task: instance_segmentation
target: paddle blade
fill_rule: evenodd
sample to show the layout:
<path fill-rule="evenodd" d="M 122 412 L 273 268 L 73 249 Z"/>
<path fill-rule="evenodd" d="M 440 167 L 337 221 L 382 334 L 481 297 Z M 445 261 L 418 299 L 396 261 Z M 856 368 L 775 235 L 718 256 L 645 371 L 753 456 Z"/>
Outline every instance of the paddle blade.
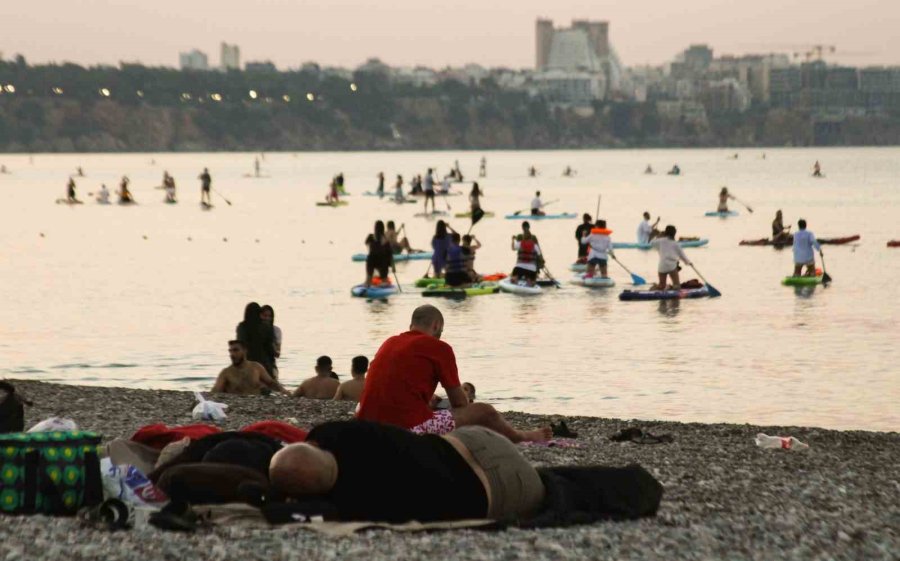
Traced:
<path fill-rule="evenodd" d="M 471 222 L 473 226 L 482 219 L 485 213 L 481 208 L 476 208 L 471 214 Z"/>
<path fill-rule="evenodd" d="M 823 272 L 823 284 L 827 284 L 832 282 L 832 278 L 831 277 L 827 272 Z"/>
<path fill-rule="evenodd" d="M 712 297 L 718 297 L 722 296 L 721 292 L 714 287 L 708 283 L 706 283 L 706 286 L 709 292 L 711 298 Z"/>
<path fill-rule="evenodd" d="M 635 285 L 643 285 L 647 284 L 646 280 L 642 277 L 636 274 L 632 273 L 629 274 L 631 274 L 632 282 Z"/>

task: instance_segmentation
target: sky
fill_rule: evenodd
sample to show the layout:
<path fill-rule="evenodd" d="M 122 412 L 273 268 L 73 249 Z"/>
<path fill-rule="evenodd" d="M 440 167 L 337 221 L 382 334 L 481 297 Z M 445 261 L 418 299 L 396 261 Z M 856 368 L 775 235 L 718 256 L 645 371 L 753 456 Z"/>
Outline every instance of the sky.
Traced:
<path fill-rule="evenodd" d="M 534 64 L 534 23 L 538 17 L 553 19 L 557 26 L 568 26 L 573 18 L 610 21 L 610 39 L 625 66 L 666 63 L 692 43 L 709 43 L 716 55 L 776 52 L 805 52 L 814 44 L 836 45 L 836 53 L 825 60 L 857 66 L 900 64 L 900 0 L 577 0 L 241 0 L 0 0 L 0 52 L 6 60 L 21 52 L 30 63 L 71 62 L 86 65 L 138 62 L 153 66 L 178 66 L 178 53 L 196 48 L 208 53 L 211 65 L 219 62 L 220 41 L 239 44 L 242 61 L 271 60 L 280 68 L 292 68 L 310 60 L 325 66 L 354 67 L 374 56 L 393 66 L 423 65 L 436 68 L 474 63 L 489 67 L 531 68 Z"/>

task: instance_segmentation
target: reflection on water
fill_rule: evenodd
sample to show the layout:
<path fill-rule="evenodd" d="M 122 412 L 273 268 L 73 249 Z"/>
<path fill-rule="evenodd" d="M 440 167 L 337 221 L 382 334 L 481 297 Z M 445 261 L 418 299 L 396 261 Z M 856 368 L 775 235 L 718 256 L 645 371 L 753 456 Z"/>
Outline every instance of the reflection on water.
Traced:
<path fill-rule="evenodd" d="M 511 271 L 515 258 L 508 241 L 522 226 L 501 216 L 527 206 L 538 188 L 557 212 L 594 213 L 598 195 L 602 195 L 600 211 L 617 241 L 630 241 L 645 210 L 678 228 L 679 235 L 709 237 L 708 247 L 688 250 L 689 256 L 723 294 L 722 298 L 659 302 L 620 302 L 617 294 L 632 281 L 618 266 L 610 269 L 616 288 L 594 290 L 568 284 L 577 220 L 531 221 L 550 268 L 564 285 L 535 297 L 498 294 L 454 301 L 424 298 L 410 285 L 428 269 L 427 260 L 396 264 L 405 289 L 387 302 L 351 298 L 349 289 L 363 280 L 363 263 L 351 263 L 377 218 L 403 223 L 414 247 L 429 247 L 436 222 L 414 216 L 422 205 L 397 205 L 359 194 L 374 187 L 377 171 L 408 174 L 429 166 L 447 167 L 458 159 L 464 171 L 476 171 L 481 152 L 267 154 L 264 178 L 244 178 L 253 165 L 253 154 L 52 155 L 0 157 L 16 174 L 0 177 L 0 256 L 0 351 L 5 359 L 0 375 L 66 382 L 185 389 L 208 388 L 228 360 L 226 346 L 248 300 L 271 303 L 284 336 L 281 377 L 291 387 L 310 375 L 317 355 L 330 355 L 343 373 L 357 353 L 371 357 L 384 339 L 406 329 L 413 309 L 425 301 L 437 305 L 446 317 L 443 339 L 454 347 L 462 379 L 476 383 L 480 398 L 516 410 L 629 418 L 722 421 L 897 429 L 896 321 L 900 289 L 900 251 L 885 249 L 884 241 L 900 237 L 896 222 L 900 200 L 900 149 L 769 150 L 767 159 L 730 160 L 719 150 L 490 152 L 483 207 L 498 216 L 481 220 L 472 230 L 484 244 L 475 266 L 480 272 Z M 819 238 L 861 234 L 858 246 L 825 246 L 829 273 L 837 280 L 828 287 L 783 287 L 779 281 L 793 269 L 791 251 L 737 245 L 740 240 L 767 236 L 776 209 L 782 209 L 788 224 L 805 217 Z M 77 180 L 81 197 L 128 174 L 139 206 L 55 205 L 69 175 L 80 164 L 90 176 Z M 706 218 L 724 184 L 757 212 L 724 219 Z M 216 189 L 234 203 L 201 213 L 196 175 L 209 166 Z M 617 259 L 642 277 L 656 278 L 657 257 L 653 251 L 618 250 Z M 315 207 L 338 170 L 347 177 L 349 207 Z M 164 206 L 158 186 L 164 168 L 177 178 L 180 204 Z M 645 165 L 668 166 L 675 160 L 685 172 L 681 177 L 642 175 Z M 825 164 L 829 178 L 814 182 L 807 173 L 815 159 Z M 466 209 L 465 196 L 446 199 L 455 212 Z M 531 179 L 524 172 L 531 163 L 548 173 Z M 580 170 L 576 178 L 559 177 L 566 164 Z M 450 217 L 453 227 L 465 232 L 470 222 Z"/>

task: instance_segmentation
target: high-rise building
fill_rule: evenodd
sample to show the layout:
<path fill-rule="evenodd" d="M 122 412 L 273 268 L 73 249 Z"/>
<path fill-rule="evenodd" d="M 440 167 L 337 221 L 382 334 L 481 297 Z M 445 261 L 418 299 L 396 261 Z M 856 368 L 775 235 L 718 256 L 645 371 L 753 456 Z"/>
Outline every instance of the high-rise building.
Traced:
<path fill-rule="evenodd" d="M 240 50 L 238 46 L 222 42 L 221 45 L 221 53 L 220 57 L 222 70 L 238 70 L 241 68 L 240 63 Z"/>
<path fill-rule="evenodd" d="M 603 21 L 573 20 L 570 28 L 554 28 L 552 20 L 538 18 L 535 29 L 535 67 L 539 74 L 553 72 L 546 77 L 536 76 L 535 81 L 545 90 L 552 85 L 553 97 L 559 99 L 585 99 L 588 95 L 600 100 L 611 91 L 620 91 L 622 85 L 624 70 L 609 41 L 609 22 Z M 591 78 L 595 74 L 601 75 L 600 79 Z"/>
<path fill-rule="evenodd" d="M 552 20 L 538 19 L 536 23 L 536 70 L 542 70 L 546 68 L 549 57 L 554 31 Z"/>
<path fill-rule="evenodd" d="M 209 68 L 207 55 L 198 49 L 194 49 L 188 52 L 183 52 L 179 54 L 180 68 L 183 70 L 208 70 Z"/>

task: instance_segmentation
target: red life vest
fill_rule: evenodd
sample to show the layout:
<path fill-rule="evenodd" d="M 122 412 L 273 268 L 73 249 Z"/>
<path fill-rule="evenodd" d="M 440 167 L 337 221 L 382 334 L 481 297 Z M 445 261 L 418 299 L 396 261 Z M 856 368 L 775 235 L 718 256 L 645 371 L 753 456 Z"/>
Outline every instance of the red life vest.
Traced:
<path fill-rule="evenodd" d="M 520 248 L 518 249 L 517 258 L 519 263 L 531 263 L 535 262 L 536 256 L 536 250 L 535 252 L 536 245 L 533 239 L 525 239 L 520 242 Z"/>

